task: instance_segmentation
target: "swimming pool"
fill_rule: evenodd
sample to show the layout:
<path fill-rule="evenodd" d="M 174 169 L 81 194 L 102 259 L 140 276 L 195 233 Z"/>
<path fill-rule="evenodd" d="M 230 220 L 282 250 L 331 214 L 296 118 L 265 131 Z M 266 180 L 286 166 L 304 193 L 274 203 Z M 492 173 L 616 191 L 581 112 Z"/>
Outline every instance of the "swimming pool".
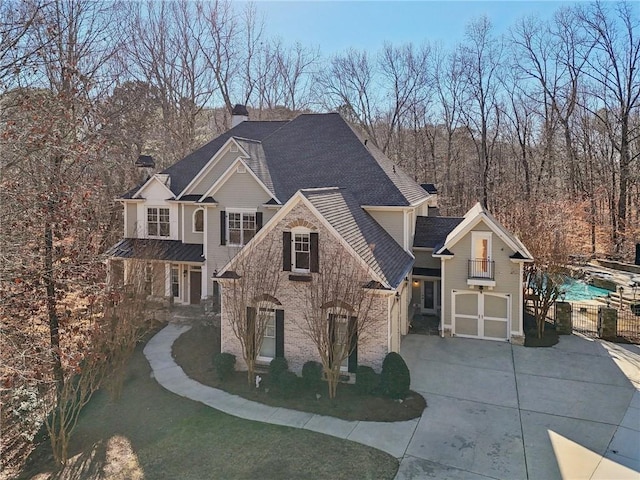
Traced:
<path fill-rule="evenodd" d="M 561 288 L 565 293 L 565 300 L 570 301 L 580 301 L 589 300 L 594 298 L 606 296 L 610 293 L 608 290 L 586 284 L 584 282 L 567 277 Z"/>

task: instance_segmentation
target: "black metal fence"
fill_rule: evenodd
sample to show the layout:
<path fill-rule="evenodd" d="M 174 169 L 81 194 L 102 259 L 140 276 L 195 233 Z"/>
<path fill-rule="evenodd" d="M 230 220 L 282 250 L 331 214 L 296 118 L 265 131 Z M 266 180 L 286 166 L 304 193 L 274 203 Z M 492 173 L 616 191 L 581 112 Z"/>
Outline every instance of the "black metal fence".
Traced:
<path fill-rule="evenodd" d="M 600 333 L 601 317 L 600 308 L 606 308 L 602 305 L 571 302 L 571 318 L 573 331 L 592 338 L 600 338 Z M 636 315 L 636 311 L 628 305 L 623 305 L 622 308 L 609 307 L 617 309 L 617 338 L 610 338 L 610 340 L 640 344 L 640 315 Z M 556 321 L 555 303 L 553 307 L 549 312 L 548 317 Z"/>

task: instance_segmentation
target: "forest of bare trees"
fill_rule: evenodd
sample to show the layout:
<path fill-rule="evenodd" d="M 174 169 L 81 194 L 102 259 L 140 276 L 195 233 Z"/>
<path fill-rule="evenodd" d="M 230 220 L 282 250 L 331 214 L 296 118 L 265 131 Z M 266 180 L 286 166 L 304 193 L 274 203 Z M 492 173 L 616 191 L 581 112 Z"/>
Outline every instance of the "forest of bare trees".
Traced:
<path fill-rule="evenodd" d="M 255 6 L 224 1 L 147 2 L 71 0 L 0 0 L 0 271 L 3 397 L 18 385 L 32 387 L 45 375 L 63 388 L 67 337 L 74 312 L 69 299 L 94 299 L 106 280 L 101 254 L 122 235 L 121 211 L 114 199 L 141 180 L 133 164 L 140 154 L 152 155 L 164 168 L 230 127 L 230 110 L 235 103 L 247 104 L 252 119 L 288 119 L 304 111 L 338 111 L 418 181 L 437 184 L 442 214 L 459 216 L 478 200 L 523 238 L 567 236 L 569 253 L 586 256 L 603 255 L 629 260 L 634 243 L 640 242 L 640 38 L 638 7 L 631 2 L 582 3 L 558 9 L 550 20 L 522 18 L 500 35 L 486 16 L 472 21 L 454 48 L 424 39 L 403 45 L 386 44 L 378 51 L 350 49 L 327 57 L 317 45 L 306 45 L 268 36 Z M 25 341 L 25 324 L 35 340 Z M 543 221 L 553 211 L 553 223 Z"/>

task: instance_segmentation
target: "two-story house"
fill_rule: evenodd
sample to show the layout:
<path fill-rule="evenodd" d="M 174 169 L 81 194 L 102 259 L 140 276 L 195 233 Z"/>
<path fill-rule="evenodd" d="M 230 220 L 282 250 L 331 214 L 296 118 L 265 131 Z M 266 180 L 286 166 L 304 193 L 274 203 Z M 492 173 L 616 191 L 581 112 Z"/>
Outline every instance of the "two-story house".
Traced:
<path fill-rule="evenodd" d="M 522 262 L 532 260 L 525 247 L 482 209 L 475 207 L 462 219 L 436 217 L 434 186 L 420 186 L 337 114 L 303 114 L 290 121 L 249 121 L 244 107 L 234 110 L 233 128 L 122 196 L 125 228 L 124 239 L 109 251 L 111 263 L 127 277 L 127 260 L 140 257 L 148 260 L 149 295 L 171 299 L 176 304 L 196 304 L 206 298 L 219 295 L 218 286 L 225 288 L 225 273 L 233 269 L 233 259 L 245 244 L 277 237 L 282 255 L 272 260 L 282 265 L 283 279 L 275 310 L 279 312 L 266 345 L 279 345 L 265 357 L 285 355 L 294 369 L 299 369 L 311 355 L 293 320 L 299 314 L 292 272 L 313 275 L 324 265 L 318 262 L 318 247 L 330 246 L 358 260 L 369 280 L 370 293 L 376 296 L 374 309 L 379 326 L 366 345 L 358 345 L 359 362 L 379 367 L 386 352 L 399 350 L 401 337 L 409 332 L 410 317 L 415 309 L 441 316 L 441 333 L 507 340 L 522 337 Z M 222 304 L 222 349 L 235 354 L 240 348 L 225 319 L 225 308 Z"/>

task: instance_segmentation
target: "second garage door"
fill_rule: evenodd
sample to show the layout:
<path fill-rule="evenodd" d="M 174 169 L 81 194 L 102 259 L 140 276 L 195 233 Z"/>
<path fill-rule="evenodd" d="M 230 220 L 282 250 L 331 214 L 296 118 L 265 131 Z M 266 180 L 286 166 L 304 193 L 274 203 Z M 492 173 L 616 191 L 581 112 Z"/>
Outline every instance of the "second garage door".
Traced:
<path fill-rule="evenodd" d="M 453 329 L 454 335 L 465 337 L 479 338 L 504 341 L 509 339 L 511 300 L 510 295 L 505 294 L 471 291 L 458 291 L 454 290 L 452 294 Z"/>

